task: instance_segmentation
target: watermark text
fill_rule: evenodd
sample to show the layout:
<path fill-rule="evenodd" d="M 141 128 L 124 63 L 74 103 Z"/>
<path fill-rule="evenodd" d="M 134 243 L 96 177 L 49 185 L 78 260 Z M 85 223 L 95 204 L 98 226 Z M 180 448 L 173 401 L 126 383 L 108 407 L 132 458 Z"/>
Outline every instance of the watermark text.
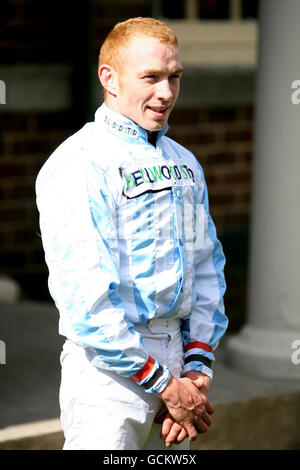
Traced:
<path fill-rule="evenodd" d="M 170 207 L 157 204 L 149 204 L 138 209 L 138 211 L 130 201 L 119 208 L 118 212 L 113 214 L 110 221 L 110 240 L 117 239 L 122 240 L 136 239 L 140 238 L 160 240 L 171 240 L 177 238 L 181 243 L 185 245 L 186 250 L 198 250 L 203 248 L 205 233 L 205 210 L 203 204 L 181 204 L 176 209 L 176 215 L 170 216 Z"/>
<path fill-rule="evenodd" d="M 299 365 L 300 363 L 300 339 L 299 339 L 292 341 L 291 348 L 294 350 L 291 355 L 291 360 L 294 365 Z"/>
<path fill-rule="evenodd" d="M 4 341 L 2 340 L 0 340 L 0 364 L 6 364 L 6 345 Z"/>
<path fill-rule="evenodd" d="M 6 86 L 4 81 L 2 80 L 0 80 L 0 104 L 6 104 Z"/>
<path fill-rule="evenodd" d="M 293 104 L 299 104 L 300 102 L 300 80 L 294 80 L 292 83 L 291 88 L 295 90 L 292 94 L 291 96 L 291 100 Z"/>

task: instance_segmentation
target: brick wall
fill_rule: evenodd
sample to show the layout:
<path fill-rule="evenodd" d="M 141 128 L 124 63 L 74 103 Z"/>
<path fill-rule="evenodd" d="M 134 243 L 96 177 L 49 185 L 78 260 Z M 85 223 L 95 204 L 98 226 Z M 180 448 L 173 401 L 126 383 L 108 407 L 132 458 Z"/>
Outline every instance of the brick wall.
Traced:
<path fill-rule="evenodd" d="M 45 266 L 39 234 L 38 215 L 35 203 L 35 178 L 40 168 L 52 150 L 71 133 L 69 123 L 72 123 L 69 113 L 54 114 L 37 114 L 0 115 L 1 129 L 1 145 L 0 168 L 1 181 L 0 198 L 0 217 L 1 221 L 0 238 L 0 260 L 1 272 L 10 275 L 20 282 L 26 295 L 30 297 L 35 296 L 43 298 L 47 293 L 47 287 L 45 283 L 36 285 L 41 276 L 45 280 Z"/>
<path fill-rule="evenodd" d="M 238 108 L 173 110 L 172 116 L 169 122 L 170 128 L 168 135 L 191 150 L 196 156 L 203 167 L 209 192 L 210 211 L 215 223 L 227 259 L 226 270 L 227 291 L 225 298 L 225 302 L 230 320 L 230 331 L 237 331 L 245 321 L 246 307 L 247 272 L 249 234 L 249 226 L 251 211 L 251 191 L 252 169 L 253 139 L 253 107 L 240 107 Z"/>
<path fill-rule="evenodd" d="M 56 146 L 75 130 L 76 124 L 74 113 L 70 110 L 49 113 L 45 110 L 37 112 L 27 111 L 6 112 L 6 105 L 0 105 L 0 218 L 1 222 L 0 233 L 0 272 L 11 276 L 20 282 L 23 289 L 23 295 L 29 297 L 48 298 L 46 280 L 47 276 L 39 233 L 38 218 L 35 202 L 34 184 L 37 173 L 43 163 Z M 0 80 L 1 78 L 1 65 L 35 65 L 71 63 L 74 59 L 74 52 L 71 47 L 71 35 L 67 34 L 70 22 L 70 4 L 53 0 L 49 2 L 42 2 L 35 0 L 1 0 L 0 40 Z M 9 81 L 6 85 L 7 93 L 11 92 Z"/>
<path fill-rule="evenodd" d="M 169 123 L 170 127 L 168 135 L 191 150 L 197 157 L 203 167 L 205 174 L 210 196 L 211 213 L 220 232 L 239 227 L 244 227 L 248 225 L 251 199 L 251 169 L 253 138 L 253 117 L 252 108 L 204 109 L 174 110 Z"/>
<path fill-rule="evenodd" d="M 244 106 L 218 109 L 175 109 L 171 118 L 169 136 L 186 146 L 198 157 L 204 169 L 210 195 L 211 212 L 215 221 L 228 260 L 227 275 L 228 288 L 226 302 L 230 312 L 232 329 L 239 327 L 244 316 L 245 306 L 248 230 L 251 201 L 251 171 L 253 136 L 253 108 Z M 37 173 L 48 156 L 62 141 L 79 127 L 82 120 L 82 111 L 74 104 L 73 108 L 55 112 L 39 111 L 5 113 L 5 105 L 0 105 L 0 215 L 1 219 L 0 236 L 0 272 L 10 275 L 19 281 L 23 289 L 23 295 L 32 298 L 50 299 L 47 288 L 47 272 L 39 233 L 38 216 L 35 204 L 34 184 Z M 66 63 L 80 71 L 80 63 L 76 62 L 76 55 L 82 58 L 85 52 L 75 49 L 81 39 L 75 33 L 81 18 L 79 9 L 75 18 L 69 10 L 68 2 L 42 2 L 35 0 L 11 0 L 2 4 L 7 18 L 0 23 L 0 50 L 1 64 L 37 64 Z M 119 1 L 97 0 L 94 12 L 94 30 L 92 60 L 97 60 L 98 48 L 104 36 L 115 22 L 133 16 L 143 16 L 151 14 L 148 1 Z"/>
<path fill-rule="evenodd" d="M 1 0 L 0 31 L 0 39 L 1 63 L 23 63 L 64 62 L 72 53 L 70 36 L 67 34 L 70 27 L 70 12 L 71 7 L 70 2 L 62 2 L 55 0 L 42 2 L 38 0 Z"/>

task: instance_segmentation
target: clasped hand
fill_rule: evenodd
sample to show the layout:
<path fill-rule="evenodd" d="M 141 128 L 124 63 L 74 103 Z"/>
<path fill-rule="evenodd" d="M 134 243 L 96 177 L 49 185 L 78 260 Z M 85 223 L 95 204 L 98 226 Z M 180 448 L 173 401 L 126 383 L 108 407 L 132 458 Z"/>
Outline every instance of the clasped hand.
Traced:
<path fill-rule="evenodd" d="M 199 372 L 189 371 L 184 378 L 175 378 L 173 375 L 168 385 L 160 395 L 167 408 L 166 413 L 154 421 L 162 425 L 161 432 L 161 436 L 164 441 L 166 447 L 170 447 L 174 443 L 179 443 L 188 437 L 190 441 L 196 439 L 198 433 L 206 433 L 208 428 L 212 423 L 211 416 L 214 411 L 213 405 L 208 401 L 207 397 L 210 381 L 209 377 Z"/>

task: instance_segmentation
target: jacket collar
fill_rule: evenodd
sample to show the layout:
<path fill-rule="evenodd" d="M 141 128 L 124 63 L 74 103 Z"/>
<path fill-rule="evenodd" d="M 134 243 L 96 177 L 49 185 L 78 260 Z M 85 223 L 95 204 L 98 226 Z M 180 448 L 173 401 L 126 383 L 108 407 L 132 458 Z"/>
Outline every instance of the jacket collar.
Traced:
<path fill-rule="evenodd" d="M 95 120 L 96 124 L 100 124 L 105 126 L 109 132 L 113 133 L 120 138 L 129 142 L 138 143 L 148 143 L 148 135 L 147 131 L 138 125 L 128 118 L 122 115 L 117 113 L 110 108 L 104 103 L 95 111 Z M 167 123 L 166 125 L 162 130 L 158 131 L 156 142 L 161 137 L 166 134 L 169 127 Z"/>

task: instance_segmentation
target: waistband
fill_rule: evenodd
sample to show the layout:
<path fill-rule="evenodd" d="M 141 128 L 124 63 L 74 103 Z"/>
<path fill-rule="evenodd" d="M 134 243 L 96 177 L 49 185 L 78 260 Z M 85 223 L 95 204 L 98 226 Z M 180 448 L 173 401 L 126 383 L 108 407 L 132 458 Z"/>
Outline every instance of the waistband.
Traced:
<path fill-rule="evenodd" d="M 137 331 L 142 332 L 140 331 L 146 330 L 150 331 L 152 333 L 159 333 L 175 331 L 179 330 L 181 325 L 181 320 L 178 318 L 166 318 L 158 317 L 160 318 L 156 318 L 152 319 L 145 323 L 136 324 L 134 325 Z"/>

